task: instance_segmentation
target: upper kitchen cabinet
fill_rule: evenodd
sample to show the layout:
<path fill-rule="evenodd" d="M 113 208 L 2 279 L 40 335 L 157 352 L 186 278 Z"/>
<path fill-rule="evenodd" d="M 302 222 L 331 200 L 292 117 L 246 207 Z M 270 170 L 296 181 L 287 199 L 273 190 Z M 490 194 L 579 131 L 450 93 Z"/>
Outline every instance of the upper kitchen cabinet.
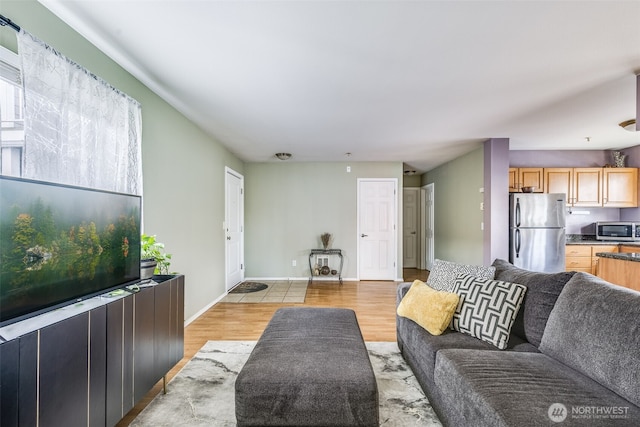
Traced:
<path fill-rule="evenodd" d="M 520 192 L 522 187 L 534 187 L 534 193 L 542 193 L 544 190 L 544 185 L 543 168 L 539 167 L 533 168 L 509 168 L 509 192 Z"/>
<path fill-rule="evenodd" d="M 554 193 L 566 193 L 567 206 L 580 207 L 600 207 L 623 208 L 638 206 L 638 168 L 575 168 L 568 167 L 564 168 L 509 168 L 509 192 L 519 192 L 522 186 L 536 186 L 535 192 Z"/>
<path fill-rule="evenodd" d="M 638 168 L 603 168 L 603 207 L 638 207 L 638 193 L 637 189 L 638 179 Z"/>
<path fill-rule="evenodd" d="M 566 194 L 567 206 L 602 206 L 602 168 L 544 168 L 545 193 L 562 193 Z"/>
<path fill-rule="evenodd" d="M 571 205 L 573 192 L 573 168 L 544 168 L 544 193 L 562 193 L 566 194 L 567 205 Z"/>
<path fill-rule="evenodd" d="M 573 168 L 573 192 L 571 201 L 573 206 L 582 207 L 587 207 L 602 206 L 603 197 L 602 184 L 602 168 Z"/>

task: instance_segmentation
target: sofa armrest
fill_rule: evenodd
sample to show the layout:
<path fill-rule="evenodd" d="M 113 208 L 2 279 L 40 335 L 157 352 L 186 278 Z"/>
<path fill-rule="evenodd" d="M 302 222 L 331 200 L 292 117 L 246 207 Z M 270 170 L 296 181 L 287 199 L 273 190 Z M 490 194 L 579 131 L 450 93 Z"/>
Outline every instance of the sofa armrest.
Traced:
<path fill-rule="evenodd" d="M 411 282 L 403 282 L 398 285 L 397 288 L 396 302 L 396 306 L 400 304 L 400 302 L 404 296 L 405 296 L 412 284 Z"/>

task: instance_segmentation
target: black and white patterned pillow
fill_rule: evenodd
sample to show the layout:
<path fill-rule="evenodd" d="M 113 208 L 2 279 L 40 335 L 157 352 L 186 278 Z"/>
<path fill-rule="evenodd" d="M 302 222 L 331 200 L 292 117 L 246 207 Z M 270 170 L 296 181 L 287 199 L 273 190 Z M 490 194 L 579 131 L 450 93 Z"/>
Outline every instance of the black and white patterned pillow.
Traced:
<path fill-rule="evenodd" d="M 465 333 L 492 344 L 501 349 L 506 349 L 508 342 L 511 328 L 522 303 L 527 288 L 523 285 L 514 283 L 487 279 L 482 279 L 469 275 L 462 274 L 455 281 L 454 292 L 459 295 L 459 302 L 451 323 L 452 329 Z"/>
<path fill-rule="evenodd" d="M 435 259 L 431 270 L 427 279 L 427 284 L 434 289 L 442 291 L 452 292 L 456 278 L 461 274 L 466 274 L 481 278 L 493 279 L 496 270 L 494 266 L 484 267 L 486 266 L 460 264 L 448 261 L 444 261 L 439 259 Z"/>

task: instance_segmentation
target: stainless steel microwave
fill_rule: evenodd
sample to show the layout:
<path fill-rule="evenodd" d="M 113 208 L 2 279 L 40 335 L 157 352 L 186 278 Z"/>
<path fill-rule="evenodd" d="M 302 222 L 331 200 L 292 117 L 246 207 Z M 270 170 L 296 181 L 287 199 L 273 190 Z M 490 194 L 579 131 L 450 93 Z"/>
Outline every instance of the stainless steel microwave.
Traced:
<path fill-rule="evenodd" d="M 620 221 L 616 222 L 596 222 L 596 239 L 599 240 L 624 241 L 640 241 L 640 222 L 626 221 Z"/>

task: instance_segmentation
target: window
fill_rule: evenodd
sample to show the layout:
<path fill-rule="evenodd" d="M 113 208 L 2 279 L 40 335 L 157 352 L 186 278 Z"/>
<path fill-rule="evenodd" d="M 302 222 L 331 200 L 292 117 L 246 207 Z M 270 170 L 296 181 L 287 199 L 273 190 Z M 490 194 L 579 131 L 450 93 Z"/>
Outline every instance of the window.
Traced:
<path fill-rule="evenodd" d="M 24 113 L 23 94 L 20 73 L 20 68 L 18 55 L 0 46 L 0 161 L 0 175 L 22 176 L 22 157 L 24 146 Z"/>

